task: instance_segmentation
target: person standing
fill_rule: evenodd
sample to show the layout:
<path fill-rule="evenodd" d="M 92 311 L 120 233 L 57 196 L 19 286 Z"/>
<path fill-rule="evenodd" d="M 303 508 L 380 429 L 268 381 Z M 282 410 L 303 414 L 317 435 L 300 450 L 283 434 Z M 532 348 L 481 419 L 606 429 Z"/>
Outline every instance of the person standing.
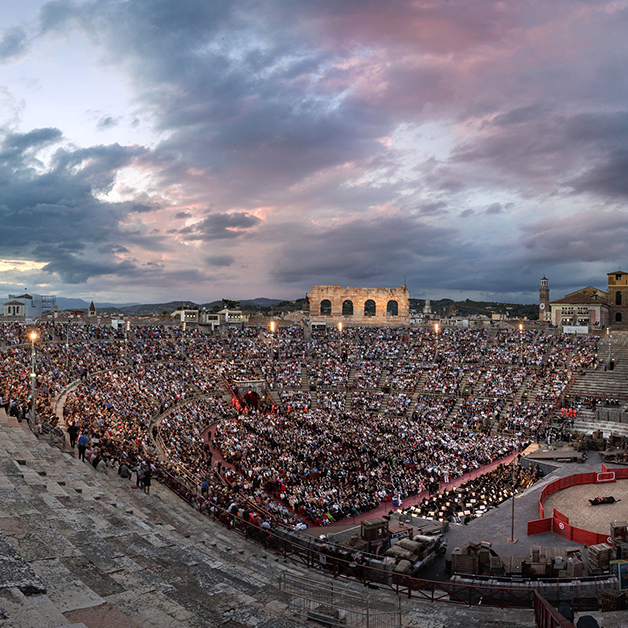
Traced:
<path fill-rule="evenodd" d="M 85 455 L 86 449 L 88 442 L 88 437 L 82 432 L 79 437 L 77 442 L 78 446 L 79 460 L 85 461 Z"/>
<path fill-rule="evenodd" d="M 138 462 L 136 469 L 136 484 L 139 489 L 143 489 L 143 484 L 144 470 L 142 466 L 141 462 Z"/>
<path fill-rule="evenodd" d="M 147 466 L 144 472 L 143 481 L 144 494 L 149 494 L 150 490 L 151 482 L 151 477 L 152 477 L 150 465 L 147 465 Z"/>
<path fill-rule="evenodd" d="M 78 425 L 72 421 L 67 429 L 67 433 L 68 433 L 71 446 L 73 448 L 75 447 L 79 431 Z"/>

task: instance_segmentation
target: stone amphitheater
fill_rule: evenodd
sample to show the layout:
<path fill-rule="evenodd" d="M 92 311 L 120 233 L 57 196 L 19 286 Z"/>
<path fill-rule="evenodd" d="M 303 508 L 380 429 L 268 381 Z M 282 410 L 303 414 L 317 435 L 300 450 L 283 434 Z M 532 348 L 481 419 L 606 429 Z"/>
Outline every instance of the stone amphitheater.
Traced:
<path fill-rule="evenodd" d="M 310 588 L 331 586 L 329 579 L 256 546 L 197 512 L 163 485 L 155 484 L 150 496 L 131 488 L 128 481 L 102 474 L 30 431 L 26 421 L 18 422 L 0 410 L 0 625 L 4 628 L 50 628 L 70 625 L 75 628 L 245 628 L 290 628 L 312 624 L 303 620 L 294 596 L 281 586 L 282 577 Z M 534 625 L 532 611 L 482 608 L 399 599 L 403 625 L 430 628 L 469 627 L 528 627 Z M 365 599 L 368 593 L 374 616 L 390 607 L 392 594 L 366 589 L 359 584 L 333 583 L 337 590 Z M 371 622 L 370 626 L 394 626 L 385 614 L 379 623 Z"/>
<path fill-rule="evenodd" d="M 347 625 L 386 628 L 399 625 L 432 628 L 489 626 L 520 627 L 535 625 L 533 612 L 420 601 L 348 581 L 340 582 L 250 542 L 198 512 L 163 485 L 155 482 L 150 496 L 136 489 L 111 471 L 104 475 L 76 458 L 75 451 L 59 447 L 47 436 L 33 434 L 26 421 L 18 421 L 0 409 L 0 626 L 49 628 L 63 626 L 96 628 L 137 627 L 282 627 L 310 625 L 304 600 L 333 591 L 336 601 L 344 598 L 353 610 Z M 584 391 L 599 373 L 588 370 Z M 622 361 L 613 373 L 621 381 Z M 577 393 L 581 378 L 573 383 L 572 394 Z M 318 394 L 312 393 L 312 407 L 317 405 Z M 521 386 L 518 395 L 533 388 Z"/>

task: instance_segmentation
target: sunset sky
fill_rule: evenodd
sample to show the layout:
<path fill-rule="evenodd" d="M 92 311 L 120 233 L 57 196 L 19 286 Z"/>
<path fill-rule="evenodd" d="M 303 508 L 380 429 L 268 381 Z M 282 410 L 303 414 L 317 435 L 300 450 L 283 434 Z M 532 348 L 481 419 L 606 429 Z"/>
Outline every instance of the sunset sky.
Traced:
<path fill-rule="evenodd" d="M 606 273 L 628 266 L 628 2 L 597 0 L 417 0 L 108 0 L 74 1 L 1 0 L 0 67 L 0 296 L 26 288 L 31 292 L 114 302 L 150 302 L 183 299 L 205 302 L 220 298 L 300 298 L 314 283 L 393 288 L 406 281 L 412 297 L 530 302 L 537 300 L 540 277 L 549 277 L 552 299 L 589 284 L 605 289 Z"/>

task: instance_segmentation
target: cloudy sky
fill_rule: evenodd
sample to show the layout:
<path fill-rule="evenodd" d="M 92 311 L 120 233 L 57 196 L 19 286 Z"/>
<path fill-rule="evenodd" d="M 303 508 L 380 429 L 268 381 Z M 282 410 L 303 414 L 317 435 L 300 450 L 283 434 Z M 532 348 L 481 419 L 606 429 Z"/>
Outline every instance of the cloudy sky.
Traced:
<path fill-rule="evenodd" d="M 297 298 L 315 283 L 391 287 L 407 282 L 412 296 L 535 301 L 541 275 L 549 277 L 552 299 L 589 284 L 605 288 L 606 272 L 628 268 L 628 1 L 584 0 L 147 0 L 0 0 L 3 15 L 0 47 L 0 296 L 25 287 L 34 292 L 117 302 L 256 297 Z"/>

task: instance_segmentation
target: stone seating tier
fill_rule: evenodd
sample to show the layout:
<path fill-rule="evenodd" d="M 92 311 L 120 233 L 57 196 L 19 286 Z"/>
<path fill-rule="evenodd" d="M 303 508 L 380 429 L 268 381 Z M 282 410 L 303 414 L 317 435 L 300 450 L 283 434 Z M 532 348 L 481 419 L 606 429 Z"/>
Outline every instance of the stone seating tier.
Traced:
<path fill-rule="evenodd" d="M 65 626 L 77 628 L 216 628 L 293 628 L 309 625 L 291 613 L 286 596 L 279 588 L 280 574 L 287 573 L 329 582 L 324 576 L 287 561 L 229 531 L 201 514 L 156 481 L 147 496 L 110 471 L 108 475 L 98 473 L 88 464 L 34 436 L 25 422 L 19 423 L 0 410 L 0 628 L 50 628 Z M 422 625 L 428 615 L 433 626 L 448 626 L 521 628 L 533 624 L 532 612 L 438 604 L 403 599 L 404 625 Z M 335 582 L 333 586 L 364 594 L 362 584 Z M 390 592 L 370 591 L 374 610 L 378 599 L 390 601 Z"/>

